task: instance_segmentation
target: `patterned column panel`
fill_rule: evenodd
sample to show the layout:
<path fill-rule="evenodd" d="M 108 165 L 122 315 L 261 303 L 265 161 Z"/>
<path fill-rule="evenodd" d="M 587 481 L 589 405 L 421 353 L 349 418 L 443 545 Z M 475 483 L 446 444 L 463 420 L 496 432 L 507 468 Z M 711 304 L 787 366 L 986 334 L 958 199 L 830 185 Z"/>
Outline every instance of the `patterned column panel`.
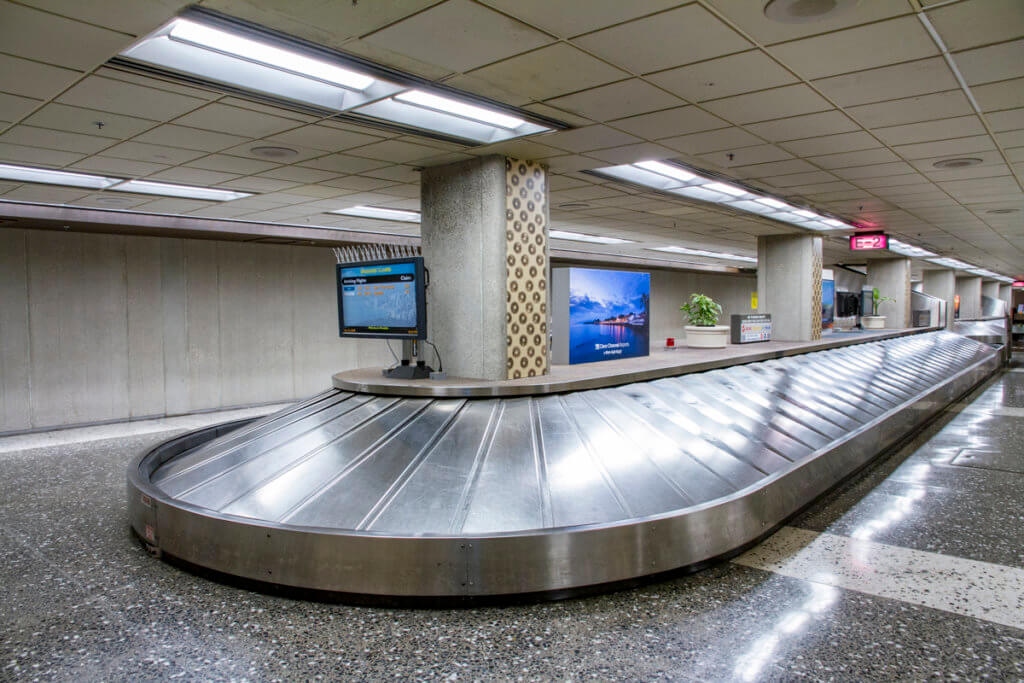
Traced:
<path fill-rule="evenodd" d="M 548 194 L 546 169 L 537 162 L 506 158 L 506 226 L 507 256 L 506 261 L 507 295 L 506 314 L 507 356 L 506 365 L 509 379 L 548 374 L 549 369 L 547 319 L 549 294 L 548 285 L 549 266 L 547 233 L 548 229 Z"/>
<path fill-rule="evenodd" d="M 822 248 L 822 241 L 820 237 L 814 237 L 812 246 L 811 278 L 812 282 L 811 297 L 811 327 L 810 334 L 811 340 L 820 340 L 822 335 L 822 306 L 823 286 L 822 267 L 823 263 Z"/>

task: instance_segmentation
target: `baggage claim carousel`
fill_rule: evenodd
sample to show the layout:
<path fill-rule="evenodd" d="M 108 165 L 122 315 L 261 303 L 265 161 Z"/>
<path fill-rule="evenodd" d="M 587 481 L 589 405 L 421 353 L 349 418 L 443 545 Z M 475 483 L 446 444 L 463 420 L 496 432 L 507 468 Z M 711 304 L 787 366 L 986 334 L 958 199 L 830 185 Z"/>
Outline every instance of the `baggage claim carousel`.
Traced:
<path fill-rule="evenodd" d="M 365 599 L 428 598 L 458 599 L 527 594 L 556 597 L 689 567 L 737 552 L 767 534 L 833 486 L 903 439 L 1001 366 L 1000 353 L 989 345 L 945 331 L 932 331 L 612 387 L 504 397 L 382 395 L 335 389 L 257 421 L 228 423 L 179 436 L 140 456 L 127 473 L 131 526 L 153 552 L 232 577 Z"/>

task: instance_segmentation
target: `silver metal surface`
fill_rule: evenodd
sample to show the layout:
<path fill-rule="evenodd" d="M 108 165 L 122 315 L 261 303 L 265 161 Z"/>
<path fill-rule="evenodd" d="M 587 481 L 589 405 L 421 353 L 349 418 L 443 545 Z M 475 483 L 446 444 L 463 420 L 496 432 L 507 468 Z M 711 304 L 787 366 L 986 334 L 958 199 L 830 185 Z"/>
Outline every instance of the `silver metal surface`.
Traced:
<path fill-rule="evenodd" d="M 560 591 L 634 578 L 696 564 L 733 551 L 765 534 L 993 372 L 1000 365 L 997 351 L 988 346 L 944 330 L 621 386 L 544 396 L 495 399 L 438 399 L 371 396 L 334 390 L 241 428 L 213 428 L 176 439 L 139 458 L 129 470 L 129 511 L 134 531 L 160 551 L 212 570 L 289 586 L 380 596 L 475 596 Z"/>

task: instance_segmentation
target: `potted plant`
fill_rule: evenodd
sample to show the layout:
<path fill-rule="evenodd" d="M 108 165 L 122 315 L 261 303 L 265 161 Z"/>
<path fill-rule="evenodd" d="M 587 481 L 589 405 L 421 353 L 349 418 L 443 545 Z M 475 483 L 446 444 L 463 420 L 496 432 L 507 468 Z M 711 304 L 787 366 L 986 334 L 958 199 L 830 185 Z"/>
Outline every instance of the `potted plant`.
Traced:
<path fill-rule="evenodd" d="M 729 327 L 716 325 L 722 313 L 722 307 L 711 298 L 703 294 L 692 293 L 689 301 L 679 308 L 685 312 L 689 323 L 685 328 L 687 346 L 698 348 L 723 348 L 727 346 L 729 335 Z"/>
<path fill-rule="evenodd" d="M 881 296 L 878 287 L 872 289 L 872 315 L 868 316 L 862 316 L 861 321 L 863 329 L 883 329 L 885 326 L 886 316 L 882 316 L 878 315 L 879 308 L 880 304 L 888 302 L 895 302 L 893 298 L 885 296 Z"/>

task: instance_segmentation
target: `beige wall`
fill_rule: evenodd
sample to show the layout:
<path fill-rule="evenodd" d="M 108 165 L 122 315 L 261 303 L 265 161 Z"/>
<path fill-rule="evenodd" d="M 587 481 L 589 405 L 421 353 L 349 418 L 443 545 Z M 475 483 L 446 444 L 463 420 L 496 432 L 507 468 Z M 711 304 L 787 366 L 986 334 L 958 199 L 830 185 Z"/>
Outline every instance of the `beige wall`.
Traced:
<path fill-rule="evenodd" d="M 757 291 L 757 280 L 755 275 L 725 275 L 651 270 L 651 351 L 664 347 L 666 337 L 675 337 L 677 345 L 685 343 L 684 314 L 678 309 L 694 292 L 706 294 L 723 306 L 723 313 L 718 324 L 729 325 L 730 314 L 749 314 L 754 312 L 750 306 L 752 293 Z"/>
<path fill-rule="evenodd" d="M 330 387 L 330 374 L 341 370 L 390 362 L 384 342 L 338 339 L 333 255 L 329 249 L 229 242 L 2 229 L 0 233 L 0 432 L 190 412 L 232 406 L 302 398 Z"/>

